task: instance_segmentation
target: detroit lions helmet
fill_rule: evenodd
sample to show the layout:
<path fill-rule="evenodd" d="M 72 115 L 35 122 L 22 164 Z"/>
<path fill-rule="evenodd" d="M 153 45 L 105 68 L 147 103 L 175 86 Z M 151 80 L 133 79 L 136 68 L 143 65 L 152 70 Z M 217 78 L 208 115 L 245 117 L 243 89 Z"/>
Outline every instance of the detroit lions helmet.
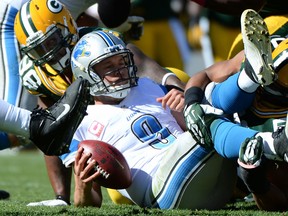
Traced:
<path fill-rule="evenodd" d="M 29 57 L 37 67 L 46 64 L 48 64 L 59 73 L 63 72 L 65 68 L 70 67 L 70 58 L 72 45 L 73 47 L 78 39 L 77 25 L 76 24 L 70 13 L 65 6 L 56 0 L 32 0 L 25 3 L 18 12 L 15 19 L 14 26 L 16 37 L 21 46 L 21 51 Z"/>
<path fill-rule="evenodd" d="M 126 44 L 118 37 L 111 32 L 98 31 L 94 31 L 83 36 L 74 47 L 71 58 L 71 65 L 73 74 L 77 78 L 81 77 L 86 79 L 91 83 L 90 93 L 94 96 L 107 96 L 119 99 L 123 99 L 128 95 L 130 88 L 137 85 L 137 80 L 136 73 L 137 69 L 134 63 L 133 56 L 130 50 L 126 48 Z M 120 56 L 123 63 L 119 68 L 109 68 L 104 74 L 104 75 L 95 69 L 99 63 L 117 55 Z M 107 81 L 105 77 L 113 75 L 114 74 L 120 75 L 121 78 L 112 83 Z"/>

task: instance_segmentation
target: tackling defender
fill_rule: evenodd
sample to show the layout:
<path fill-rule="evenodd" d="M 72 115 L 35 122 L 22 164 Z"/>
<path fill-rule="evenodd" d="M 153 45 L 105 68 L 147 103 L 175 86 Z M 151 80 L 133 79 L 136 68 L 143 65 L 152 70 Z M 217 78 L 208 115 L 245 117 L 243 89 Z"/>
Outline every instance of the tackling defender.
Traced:
<path fill-rule="evenodd" d="M 187 107 L 185 112 L 186 122 L 196 139 L 205 144 L 211 143 L 210 147 L 215 148 L 222 156 L 235 159 L 239 158 L 240 174 L 249 189 L 253 194 L 259 208 L 266 210 L 287 210 L 286 188 L 288 176 L 286 175 L 288 167 L 283 161 L 287 161 L 287 122 L 284 128 L 288 109 L 286 93 L 287 84 L 286 71 L 287 60 L 286 56 L 287 38 L 272 35 L 270 43 L 267 26 L 261 17 L 254 10 L 245 10 L 242 15 L 241 20 L 246 59 L 240 71 L 220 84 L 211 83 L 207 85 L 209 81 L 206 76 L 222 69 L 227 70 L 233 73 L 239 71 L 243 57 L 243 52 L 239 53 L 235 58 L 212 66 L 205 71 L 190 79 L 187 85 L 185 96 Z M 239 112 L 241 122 L 253 129 L 241 126 L 223 118 L 214 120 L 215 116 L 208 115 L 204 118 L 209 120 L 207 131 L 205 125 L 201 124 L 200 117 L 205 111 L 205 106 L 200 104 L 204 93 L 201 91 L 205 88 L 205 97 L 213 106 L 223 109 L 227 115 Z M 194 116 L 199 114 L 198 121 Z M 271 50 L 272 43 L 273 53 Z M 277 168 L 273 165 L 277 164 Z"/>

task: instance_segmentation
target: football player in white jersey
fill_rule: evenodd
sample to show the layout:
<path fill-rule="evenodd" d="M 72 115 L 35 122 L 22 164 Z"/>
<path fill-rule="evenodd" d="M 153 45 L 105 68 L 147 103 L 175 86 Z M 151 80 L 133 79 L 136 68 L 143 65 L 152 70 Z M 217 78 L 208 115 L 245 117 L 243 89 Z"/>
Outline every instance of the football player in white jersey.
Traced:
<path fill-rule="evenodd" d="M 144 207 L 152 207 L 164 209 L 175 208 L 187 208 L 194 209 L 199 208 L 216 209 L 222 207 L 230 199 L 236 174 L 234 163 L 228 163 L 214 152 L 200 147 L 185 130 L 182 112 L 173 111 L 169 107 L 163 108 L 160 98 L 166 101 L 166 96 L 170 99 L 177 98 L 176 104 L 183 102 L 183 97 L 175 97 L 179 95 L 184 96 L 180 91 L 176 94 L 167 93 L 167 89 L 148 78 L 138 78 L 136 74 L 137 68 L 134 63 L 131 51 L 127 49 L 122 40 L 112 34 L 101 31 L 94 31 L 82 37 L 73 49 L 71 63 L 73 73 L 76 78 L 82 77 L 89 80 L 91 86 L 90 93 L 94 96 L 96 104 L 91 106 L 87 109 L 88 115 L 82 122 L 75 134 L 70 147 L 70 153 L 60 156 L 66 166 L 74 165 L 75 188 L 74 195 L 74 205 L 79 206 L 101 206 L 101 187 L 90 180 L 98 174 L 90 176 L 88 172 L 94 166 L 91 162 L 85 170 L 84 165 L 89 155 L 82 155 L 83 149 L 77 150 L 79 142 L 88 139 L 102 140 L 118 148 L 124 155 L 131 169 L 133 180 L 131 187 L 118 191 L 124 196 L 128 198 L 138 205 Z M 84 189 L 91 190 L 91 193 L 83 193 Z"/>
<path fill-rule="evenodd" d="M 2 60 L 0 62 L 0 98 L 6 100 L 10 103 L 18 106 L 22 93 L 18 70 L 19 68 L 18 62 L 20 61 L 20 54 L 17 41 L 15 40 L 14 25 L 14 20 L 18 11 L 24 3 L 25 3 L 29 0 L 6 0 L 0 2 L 0 14 L 1 32 L 0 39 L 1 37 L 0 55 Z M 130 0 L 89 0 L 85 1 L 71 0 L 62 0 L 58 2 L 57 0 L 49 0 L 47 6 L 54 6 L 54 9 L 59 8 L 59 2 L 62 2 L 71 11 L 73 19 L 82 18 L 83 16 L 83 12 L 91 6 L 97 3 L 96 10 L 90 12 L 93 16 L 86 16 L 85 25 L 89 23 L 95 23 L 95 18 L 100 18 L 104 26 L 111 27 L 116 27 L 127 19 L 130 9 Z M 8 142 L 1 142 L 0 144 L 3 148 L 12 147 L 5 145 Z M 7 136 L 7 134 L 3 132 L 3 137 Z M 95 17 L 94 14 L 98 14 L 100 16 Z M 67 204 L 65 201 L 60 204 Z M 45 4 L 46 0 L 41 2 Z M 45 17 L 46 13 L 41 15 Z M 31 108 L 32 109 L 34 107 L 34 103 Z M 69 193 L 66 197 L 70 197 Z M 62 94 L 65 91 L 61 91 Z"/>

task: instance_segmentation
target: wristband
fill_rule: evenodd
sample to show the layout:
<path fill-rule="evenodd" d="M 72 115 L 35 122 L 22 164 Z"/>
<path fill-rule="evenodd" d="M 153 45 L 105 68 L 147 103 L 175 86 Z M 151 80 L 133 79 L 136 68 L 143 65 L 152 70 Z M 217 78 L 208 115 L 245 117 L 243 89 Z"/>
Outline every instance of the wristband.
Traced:
<path fill-rule="evenodd" d="M 178 77 L 173 73 L 167 73 L 163 76 L 162 81 L 162 85 L 165 86 L 166 82 L 168 78 L 168 77 L 173 76 Z"/>
<path fill-rule="evenodd" d="M 190 105 L 196 102 L 201 102 L 203 98 L 204 94 L 203 90 L 201 88 L 197 87 L 192 87 L 188 89 L 185 92 L 184 99 L 185 97 L 185 105 L 189 106 Z"/>
<path fill-rule="evenodd" d="M 206 0 L 191 0 L 194 2 L 202 6 L 205 6 L 206 4 Z"/>

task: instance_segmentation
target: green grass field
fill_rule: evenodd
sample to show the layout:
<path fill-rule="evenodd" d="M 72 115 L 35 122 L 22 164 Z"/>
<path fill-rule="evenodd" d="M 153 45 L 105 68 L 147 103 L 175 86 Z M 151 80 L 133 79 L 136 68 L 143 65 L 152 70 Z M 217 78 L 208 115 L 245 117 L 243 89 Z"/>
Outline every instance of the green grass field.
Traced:
<path fill-rule="evenodd" d="M 0 215 L 84 215 L 118 215 L 159 215 L 164 216 L 173 215 L 177 216 L 198 215 L 231 215 L 235 216 L 240 215 L 265 215 L 269 216 L 278 215 L 287 215 L 284 213 L 258 211 L 254 203 L 250 203 L 240 202 L 228 204 L 225 208 L 217 211 L 195 210 L 168 210 L 146 209 L 130 205 L 116 205 L 111 202 L 108 197 L 105 189 L 103 190 L 104 196 L 104 202 L 102 208 L 76 208 L 72 206 L 66 207 L 28 207 L 25 205 L 31 202 L 49 199 L 53 199 L 54 195 L 48 179 L 42 154 L 37 151 L 27 151 L 18 153 L 14 151 L 2 151 L 0 155 L 0 162 L 1 166 L 0 173 L 1 178 L 0 185 L 0 189 L 6 190 L 10 192 L 11 196 L 9 200 L 0 201 Z M 73 195 L 71 198 L 73 204 Z"/>

